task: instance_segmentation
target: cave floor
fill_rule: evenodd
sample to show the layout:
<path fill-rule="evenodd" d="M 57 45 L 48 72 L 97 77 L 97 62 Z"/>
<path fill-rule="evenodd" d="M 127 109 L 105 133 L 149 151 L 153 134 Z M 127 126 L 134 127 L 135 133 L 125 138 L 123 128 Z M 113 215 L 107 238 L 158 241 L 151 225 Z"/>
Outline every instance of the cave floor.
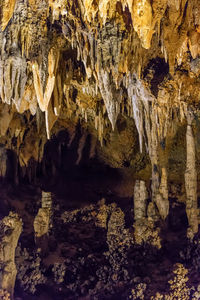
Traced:
<path fill-rule="evenodd" d="M 42 299 L 56 300 L 63 299 L 200 299 L 200 238 L 199 233 L 192 242 L 186 238 L 187 220 L 184 205 L 171 198 L 171 207 L 168 219 L 156 225 L 160 228 L 161 248 L 157 247 L 148 240 L 138 245 L 134 238 L 133 202 L 131 197 L 119 197 L 108 190 L 96 191 L 96 199 L 91 201 L 94 191 L 97 187 L 88 186 L 88 202 L 86 194 L 82 199 L 71 201 L 70 196 L 75 188 L 72 181 L 69 185 L 51 187 L 52 197 L 52 208 L 51 221 L 48 233 L 40 238 L 34 237 L 34 219 L 41 205 L 41 192 L 40 188 L 26 184 L 17 188 L 1 186 L 1 218 L 11 210 L 16 211 L 23 219 L 23 231 L 16 252 L 17 278 L 15 288 L 15 299 L 31 300 Z M 82 193 L 81 183 L 79 192 Z"/>

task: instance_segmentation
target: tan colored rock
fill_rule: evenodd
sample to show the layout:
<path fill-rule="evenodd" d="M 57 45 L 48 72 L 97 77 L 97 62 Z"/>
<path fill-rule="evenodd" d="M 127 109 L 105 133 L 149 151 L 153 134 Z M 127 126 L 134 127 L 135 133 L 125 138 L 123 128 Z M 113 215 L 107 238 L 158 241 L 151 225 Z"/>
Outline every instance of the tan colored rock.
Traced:
<path fill-rule="evenodd" d="M 1 111 L 2 117 L 0 119 L 0 134 L 1 136 L 5 136 L 10 124 L 11 120 L 12 120 L 14 111 L 12 109 L 9 105 L 5 104 L 1 104 Z"/>
<path fill-rule="evenodd" d="M 147 208 L 147 213 L 148 221 L 153 222 L 157 221 L 159 218 L 158 212 L 157 210 L 154 202 L 150 202 Z"/>
<path fill-rule="evenodd" d="M 158 208 L 160 215 L 162 219 L 166 219 L 169 213 L 169 205 L 168 194 L 168 190 L 167 173 L 166 168 L 162 168 L 161 182 L 160 183 L 159 190 L 155 197 L 155 202 Z"/>
<path fill-rule="evenodd" d="M 161 248 L 161 240 L 159 235 L 159 231 L 160 231 L 159 227 L 155 225 L 155 223 L 158 219 L 158 215 L 156 213 L 155 206 L 153 202 L 148 203 L 149 204 L 147 208 L 147 200 L 148 196 L 147 191 L 145 184 L 145 182 L 140 180 L 137 180 L 135 184 L 134 191 L 134 237 L 137 244 L 148 243 L 158 248 Z"/>
<path fill-rule="evenodd" d="M 48 234 L 50 222 L 50 218 L 51 214 L 50 210 L 45 208 L 40 208 L 37 215 L 34 220 L 34 225 L 35 237 L 38 238 L 39 238 L 47 234 Z"/>
<path fill-rule="evenodd" d="M 133 2 L 132 18 L 133 26 L 138 35 L 141 40 L 142 45 L 145 49 L 149 49 L 151 45 L 151 41 L 153 33 L 154 33 L 152 13 L 152 8 L 149 0 L 137 0 Z"/>
<path fill-rule="evenodd" d="M 6 176 L 7 166 L 7 153 L 5 148 L 4 147 L 0 147 L 0 177 L 4 178 Z"/>
<path fill-rule="evenodd" d="M 14 11 L 16 0 L 4 0 L 6 1 L 1 1 L 1 27 L 2 31 L 4 31 L 8 23 L 12 17 Z"/>
<path fill-rule="evenodd" d="M 10 294 L 5 290 L 0 289 L 0 299 L 5 300 L 10 300 L 11 298 L 10 299 Z"/>
<path fill-rule="evenodd" d="M 192 122 L 194 117 L 193 112 L 189 111 L 187 117 L 187 123 L 186 140 L 187 158 L 186 163 L 185 178 L 186 200 L 186 211 L 188 219 L 189 226 L 188 231 L 188 237 L 193 238 L 194 234 L 198 232 L 198 220 L 197 199 L 197 175 L 196 166 L 195 141 L 193 132 L 192 127 Z"/>
<path fill-rule="evenodd" d="M 189 40 L 189 48 L 193 59 L 197 58 L 197 57 L 200 53 L 200 33 L 196 31 L 192 31 L 191 33 L 190 31 Z"/>
<path fill-rule="evenodd" d="M 134 190 L 134 218 L 136 222 L 138 219 L 145 218 L 147 213 L 147 200 L 148 196 L 145 184 L 145 182 L 141 180 L 136 180 Z"/>
<path fill-rule="evenodd" d="M 42 195 L 42 206 L 39 210 L 34 220 L 34 224 L 35 238 L 40 238 L 46 235 L 48 235 L 50 224 L 52 212 L 52 198 L 51 193 L 45 192 L 43 190 Z"/>
<path fill-rule="evenodd" d="M 0 289 L 4 289 L 10 293 L 11 297 L 11 299 L 15 299 L 13 297 L 15 282 L 17 271 L 15 263 L 15 250 L 17 246 L 18 240 L 22 231 L 22 221 L 18 215 L 16 213 L 10 212 L 8 216 L 4 218 L 1 222 L 1 228 L 0 237 L 1 241 L 0 246 L 0 263 L 2 263 L 4 267 L 3 266 L 2 275 L 2 280 L 0 283 Z"/>

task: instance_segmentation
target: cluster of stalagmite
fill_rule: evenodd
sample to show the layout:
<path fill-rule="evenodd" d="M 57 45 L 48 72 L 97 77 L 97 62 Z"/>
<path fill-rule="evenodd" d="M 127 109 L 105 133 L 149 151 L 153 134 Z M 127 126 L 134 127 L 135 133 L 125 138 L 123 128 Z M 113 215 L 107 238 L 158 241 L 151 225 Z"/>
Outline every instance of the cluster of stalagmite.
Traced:
<path fill-rule="evenodd" d="M 140 180 L 136 180 L 134 190 L 134 235 L 136 243 L 140 244 L 145 243 L 149 243 L 153 246 L 158 247 L 156 248 L 161 248 L 161 241 L 159 235 L 159 228 L 156 228 L 155 223 L 159 218 L 159 216 L 154 202 L 147 200 L 149 199 L 147 189 L 144 181 Z"/>
<path fill-rule="evenodd" d="M 22 221 L 16 213 L 10 212 L 9 215 L 0 221 L 0 267 L 1 265 L 0 272 L 0 289 L 8 291 L 11 295 L 11 299 L 14 299 L 13 296 L 17 271 L 15 263 L 15 252 L 22 229 Z"/>

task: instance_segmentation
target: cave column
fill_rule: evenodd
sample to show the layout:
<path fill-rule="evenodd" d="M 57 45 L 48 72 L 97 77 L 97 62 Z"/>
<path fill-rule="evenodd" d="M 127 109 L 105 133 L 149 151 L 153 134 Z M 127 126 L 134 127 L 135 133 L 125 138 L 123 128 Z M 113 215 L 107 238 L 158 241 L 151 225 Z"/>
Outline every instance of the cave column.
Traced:
<path fill-rule="evenodd" d="M 198 232 L 198 224 L 197 203 L 197 176 L 196 165 L 195 146 L 195 142 L 192 127 L 192 123 L 194 116 L 192 112 L 190 111 L 187 115 L 187 121 L 186 142 L 186 156 L 187 154 L 186 163 L 185 178 L 186 200 L 186 210 L 188 221 L 189 226 L 187 234 L 189 238 L 193 238 L 194 234 Z"/>
<path fill-rule="evenodd" d="M 160 214 L 161 218 L 165 220 L 168 215 L 169 211 L 168 188 L 168 177 L 166 164 L 167 165 L 164 158 L 168 156 L 166 155 L 165 154 L 165 150 L 160 150 L 159 152 L 159 146 L 157 133 L 156 118 L 156 114 L 154 110 L 151 117 L 152 118 L 151 139 L 151 143 L 149 151 L 152 167 L 152 182 L 151 186 L 152 194 L 152 200 L 156 205 Z"/>

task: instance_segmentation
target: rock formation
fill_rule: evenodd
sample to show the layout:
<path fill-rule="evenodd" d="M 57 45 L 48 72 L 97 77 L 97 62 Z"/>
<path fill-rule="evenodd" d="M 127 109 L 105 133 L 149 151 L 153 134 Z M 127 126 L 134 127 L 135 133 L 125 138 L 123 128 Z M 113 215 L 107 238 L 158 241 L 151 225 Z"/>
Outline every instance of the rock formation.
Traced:
<path fill-rule="evenodd" d="M 48 235 L 48 234 L 50 227 L 50 222 L 52 211 L 52 200 L 51 193 L 42 191 L 42 196 L 41 203 L 42 201 L 42 206 L 39 210 L 34 220 L 34 224 L 35 238 L 40 238 L 43 236 Z"/>
<path fill-rule="evenodd" d="M 13 297 L 14 292 L 15 282 L 17 271 L 15 261 L 15 252 L 18 242 L 18 240 L 22 231 L 22 221 L 16 213 L 10 212 L 8 216 L 3 219 L 0 224 L 1 228 L 0 237 L 1 241 L 0 246 L 0 264 L 1 268 L 0 275 L 0 288 L 10 293 L 11 299 L 15 299 Z M 6 298 L 6 292 L 5 295 Z"/>
<path fill-rule="evenodd" d="M 1 30 L 0 34 L 1 52 L 0 70 L 1 74 L 0 90 L 1 100 L 1 141 L 7 148 L 16 151 L 20 167 L 28 169 L 32 158 L 38 163 L 42 161 L 45 143 L 53 134 L 57 134 L 62 127 L 70 131 L 70 126 L 76 127 L 80 120 L 83 129 L 76 164 L 80 162 L 88 134 L 98 138 L 100 145 L 96 145 L 103 156 L 113 131 L 117 130 L 115 125 L 118 120 L 129 120 L 133 118 L 138 132 L 140 151 L 150 158 L 152 170 L 152 197 L 163 220 L 167 217 L 169 209 L 167 185 L 171 175 L 167 170 L 168 160 L 175 137 L 182 123 L 186 122 L 187 109 L 192 108 L 198 115 L 198 57 L 199 53 L 198 40 L 199 31 L 198 2 L 189 3 L 185 0 L 173 2 L 169 1 L 111 1 L 75 1 L 21 1 L 3 1 L 1 12 Z M 125 153 L 134 166 L 134 154 Z M 108 163 L 112 164 L 114 153 L 108 157 Z M 1 173 L 5 177 L 5 166 Z M 137 139 L 136 134 L 132 133 L 133 139 Z M 122 155 L 119 148 L 118 156 Z M 176 168 L 172 163 L 171 169 Z"/>
<path fill-rule="evenodd" d="M 161 248 L 161 233 L 165 226 L 180 227 L 173 217 L 176 207 L 183 205 L 186 215 L 182 214 L 179 219 L 188 222 L 187 236 L 191 243 L 198 235 L 200 219 L 199 215 L 200 141 L 200 108 L 199 104 L 200 92 L 200 5 L 198 0 L 21 0 L 0 0 L 0 179 L 14 187 L 22 184 L 39 187 L 43 190 L 57 191 L 63 181 L 69 188 L 66 201 L 77 200 L 80 186 L 81 198 L 88 198 L 87 179 L 95 188 L 101 184 L 107 186 L 107 191 L 96 190 L 93 195 L 99 206 L 98 211 L 93 212 L 94 226 L 106 233 L 110 264 L 119 247 L 113 242 L 114 236 L 130 237 L 124 224 L 128 221 L 133 234 L 135 244 L 139 247 L 144 244 L 157 250 Z M 56 220 L 60 204 L 52 203 L 51 192 L 42 192 L 42 206 L 38 205 L 38 198 L 33 204 L 19 203 L 18 197 L 13 203 L 5 197 L 2 201 L 2 218 L 6 215 L 5 211 L 14 208 L 25 220 L 26 225 L 23 234 L 34 236 L 36 249 L 42 247 L 42 255 L 47 255 L 49 243 L 54 250 L 55 242 L 47 237 Z M 112 196 L 126 198 L 130 197 L 133 208 L 127 221 L 120 209 L 107 205 L 106 200 L 113 202 Z M 14 250 L 12 252 L 12 282 L 11 286 L 2 286 L 2 293 L 8 291 L 13 298 L 14 279 L 16 271 L 14 265 Z M 60 265 L 66 272 L 66 265 L 58 261 L 54 268 L 56 275 L 62 283 L 66 281 L 63 274 L 57 274 Z M 135 297 L 143 289 L 142 293 L 146 294 L 146 282 L 136 285 L 131 297 Z M 63 210 L 58 223 L 68 224 Z M 119 239 L 121 253 L 129 248 Z M 114 283 L 123 275 L 112 274 Z M 114 223 L 119 215 L 121 229 Z M 75 219 L 80 210 L 75 211 L 70 217 Z M 19 227 L 15 242 L 17 243 L 21 230 Z M 27 222 L 27 209 L 31 215 Z M 7 258 L 2 256 L 2 260 L 7 262 Z M 69 190 L 73 186 L 74 191 Z M 115 171 L 116 177 L 112 176 Z M 118 264 L 118 259 L 114 263 Z"/>
<path fill-rule="evenodd" d="M 138 219 L 145 218 L 147 215 L 147 202 L 148 196 L 146 188 L 145 183 L 146 182 L 142 181 L 137 180 L 135 184 L 134 191 L 134 218 L 136 222 Z"/>
<path fill-rule="evenodd" d="M 134 235 L 136 243 L 141 244 L 145 242 L 150 244 L 158 248 L 161 248 L 159 233 L 159 228 L 157 227 L 156 229 L 156 225 L 155 222 L 158 221 L 158 214 L 156 210 L 155 203 L 153 202 L 148 203 L 148 195 L 146 187 L 144 181 L 137 180 L 135 183 L 134 192 L 134 231 L 135 229 Z"/>
<path fill-rule="evenodd" d="M 197 206 L 197 179 L 196 164 L 195 145 L 194 136 L 192 131 L 192 127 L 193 113 L 188 111 L 187 122 L 186 142 L 187 148 L 187 157 L 186 166 L 185 177 L 186 199 L 186 211 L 187 213 L 189 226 L 188 231 L 188 236 L 193 237 L 194 234 L 198 232 L 198 218 L 197 213 L 198 215 Z"/>

